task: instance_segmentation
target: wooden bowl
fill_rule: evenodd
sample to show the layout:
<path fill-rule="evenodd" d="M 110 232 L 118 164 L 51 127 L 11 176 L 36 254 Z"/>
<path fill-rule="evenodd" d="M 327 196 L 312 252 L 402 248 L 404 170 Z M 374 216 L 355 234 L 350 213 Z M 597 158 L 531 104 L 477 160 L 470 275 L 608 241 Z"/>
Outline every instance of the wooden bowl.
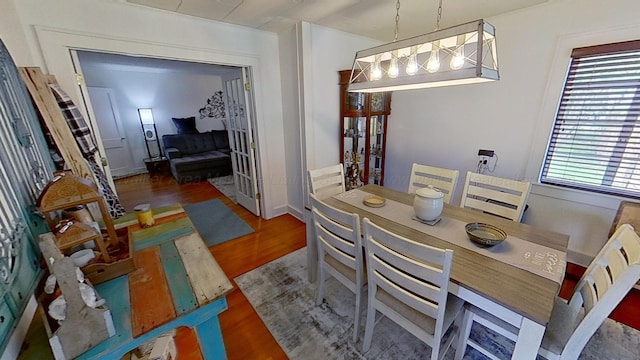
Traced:
<path fill-rule="evenodd" d="M 386 199 L 380 196 L 374 195 L 368 195 L 370 196 L 366 196 L 363 200 L 363 203 L 367 206 L 371 207 L 375 207 L 375 208 L 384 206 L 386 203 Z"/>
<path fill-rule="evenodd" d="M 465 226 L 466 232 L 470 240 L 481 246 L 488 247 L 494 246 L 500 243 L 505 240 L 507 236 L 506 232 L 496 226 L 484 223 L 470 223 Z"/>

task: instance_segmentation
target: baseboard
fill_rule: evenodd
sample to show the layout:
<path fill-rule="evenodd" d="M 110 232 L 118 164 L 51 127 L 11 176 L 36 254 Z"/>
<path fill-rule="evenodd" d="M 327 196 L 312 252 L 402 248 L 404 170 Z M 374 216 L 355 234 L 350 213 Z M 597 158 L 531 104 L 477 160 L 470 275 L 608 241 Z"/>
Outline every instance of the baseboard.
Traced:
<path fill-rule="evenodd" d="M 301 221 L 304 222 L 304 215 L 299 209 L 289 206 L 288 207 L 288 213 L 296 218 Z"/>

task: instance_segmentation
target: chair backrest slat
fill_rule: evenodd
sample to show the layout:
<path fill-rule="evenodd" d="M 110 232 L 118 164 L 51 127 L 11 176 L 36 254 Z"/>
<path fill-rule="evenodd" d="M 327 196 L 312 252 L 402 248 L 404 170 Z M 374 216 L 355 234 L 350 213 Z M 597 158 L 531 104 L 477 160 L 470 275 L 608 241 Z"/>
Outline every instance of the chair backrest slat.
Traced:
<path fill-rule="evenodd" d="M 424 254 L 419 260 L 402 254 L 420 254 L 419 250 L 415 249 L 414 244 L 399 244 L 408 246 L 399 246 L 391 247 L 396 244 L 392 242 L 377 239 L 372 242 L 372 246 L 376 246 L 376 257 L 388 264 L 398 269 L 407 274 L 419 274 L 424 280 L 439 286 L 443 285 L 442 270 L 436 266 L 431 266 L 430 263 L 441 264 L 444 260 L 445 252 L 435 252 L 432 254 Z M 388 234 L 379 234 L 380 237 Z M 413 252 L 408 250 L 413 248 Z"/>
<path fill-rule="evenodd" d="M 318 240 L 322 242 L 321 246 L 324 248 L 324 251 L 348 267 L 355 268 L 356 264 L 355 253 L 355 244 L 351 242 L 350 237 L 347 237 L 348 240 L 338 236 L 334 233 L 326 230 L 325 224 L 317 221 L 316 226 L 317 236 Z M 322 216 L 320 213 L 319 215 L 314 208 L 314 216 Z"/>
<path fill-rule="evenodd" d="M 504 217 L 517 222 L 521 221 L 522 217 L 531 187 L 531 183 L 475 173 L 468 171 L 466 179 L 460 206 L 464 208 L 472 208 L 499 216 Z"/>
<path fill-rule="evenodd" d="M 308 171 L 309 190 L 311 194 L 315 194 L 319 199 L 324 199 L 340 193 L 345 192 L 345 182 L 343 164 L 337 164 L 335 165 L 319 169 L 309 170 Z"/>
<path fill-rule="evenodd" d="M 576 324 L 575 329 L 562 353 L 579 354 L 594 333 L 640 278 L 640 238 L 631 225 L 625 224 L 619 226 L 614 233 L 591 263 L 578 283 L 570 300 L 572 311 L 580 312 L 580 304 L 584 309 L 584 317 Z"/>
<path fill-rule="evenodd" d="M 390 294 L 395 298 L 419 312 L 435 319 L 439 313 L 438 309 L 439 309 L 438 303 L 425 296 L 417 296 L 414 293 L 410 292 L 404 281 L 399 282 L 380 275 L 377 271 L 371 274 L 376 277 L 376 286 Z"/>
<path fill-rule="evenodd" d="M 318 245 L 321 251 L 328 253 L 342 263 L 352 268 L 356 267 L 358 263 L 363 264 L 363 260 L 361 236 L 359 220 L 359 216 L 354 213 L 349 213 L 336 208 L 329 205 L 320 200 L 316 195 L 310 194 L 313 222 L 317 237 L 319 241 Z"/>
<path fill-rule="evenodd" d="M 389 253 L 385 247 L 381 246 L 373 240 L 370 245 L 376 247 L 374 256 L 370 259 L 372 272 L 369 276 L 376 276 L 391 283 L 396 284 L 397 287 L 410 292 L 427 299 L 437 299 L 440 291 L 440 286 L 436 283 L 441 282 L 442 276 L 440 269 L 432 268 L 435 272 L 426 272 L 415 266 L 395 266 L 401 261 L 396 261 L 390 262 L 386 261 L 389 257 L 381 256 L 384 252 Z M 407 268 L 415 269 L 417 272 L 408 272 Z M 409 262 L 411 260 L 405 257 L 405 261 Z M 435 280 L 435 283 L 431 282 L 431 279 Z M 421 308 L 416 310 L 422 311 Z M 435 313 L 431 315 L 435 317 Z M 432 303 L 436 300 L 431 300 Z"/>
<path fill-rule="evenodd" d="M 409 193 L 414 193 L 419 189 L 430 185 L 439 190 L 444 194 L 443 200 L 445 203 L 449 203 L 454 192 L 459 174 L 459 170 L 452 170 L 413 163 L 408 190 Z"/>
<path fill-rule="evenodd" d="M 363 221 L 364 244 L 367 251 L 367 265 L 369 277 L 370 289 L 379 287 L 403 303 L 435 319 L 436 323 L 436 333 L 442 330 L 445 306 L 448 293 L 448 286 L 453 255 L 453 251 L 449 249 L 440 249 L 416 242 L 390 232 L 372 223 L 366 217 Z"/>

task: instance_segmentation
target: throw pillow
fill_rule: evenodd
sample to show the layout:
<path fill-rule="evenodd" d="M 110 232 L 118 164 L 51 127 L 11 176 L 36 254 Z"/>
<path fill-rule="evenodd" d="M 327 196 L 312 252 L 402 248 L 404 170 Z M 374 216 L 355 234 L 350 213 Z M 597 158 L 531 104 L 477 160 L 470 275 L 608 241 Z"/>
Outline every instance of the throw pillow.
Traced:
<path fill-rule="evenodd" d="M 195 117 L 189 117 L 187 118 L 172 118 L 173 122 L 177 129 L 177 134 L 194 134 L 199 133 L 195 125 Z"/>

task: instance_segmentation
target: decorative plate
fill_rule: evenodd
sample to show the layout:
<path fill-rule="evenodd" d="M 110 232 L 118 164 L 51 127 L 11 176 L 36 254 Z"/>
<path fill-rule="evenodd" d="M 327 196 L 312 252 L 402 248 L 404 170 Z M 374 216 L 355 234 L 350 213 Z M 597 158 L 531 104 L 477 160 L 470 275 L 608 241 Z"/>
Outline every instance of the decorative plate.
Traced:
<path fill-rule="evenodd" d="M 496 245 L 500 243 L 505 240 L 507 236 L 506 232 L 496 226 L 484 223 L 470 223 L 465 226 L 466 232 L 470 240 L 482 246 L 489 247 Z"/>
<path fill-rule="evenodd" d="M 367 206 L 372 207 L 376 207 L 376 208 L 384 206 L 386 203 L 386 199 L 380 196 L 374 195 L 368 195 L 370 196 L 366 196 L 363 200 L 363 203 Z"/>

